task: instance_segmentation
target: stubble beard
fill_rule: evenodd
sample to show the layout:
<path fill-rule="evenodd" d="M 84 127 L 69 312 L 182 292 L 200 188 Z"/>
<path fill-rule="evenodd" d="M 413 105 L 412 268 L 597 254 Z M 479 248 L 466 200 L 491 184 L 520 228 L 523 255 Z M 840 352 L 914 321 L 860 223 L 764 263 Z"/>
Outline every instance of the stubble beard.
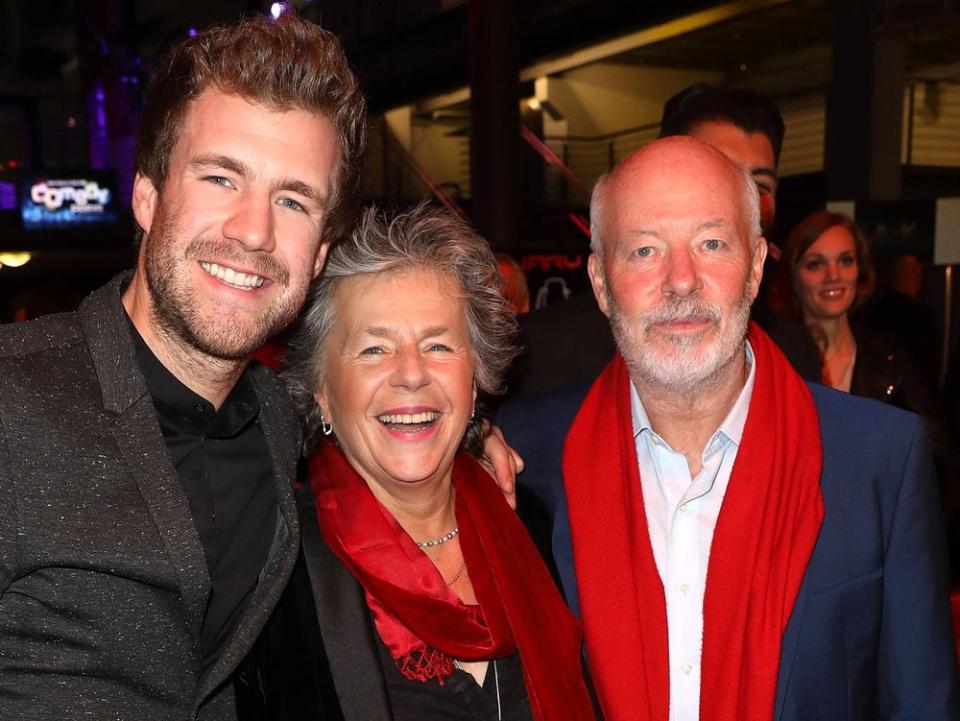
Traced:
<path fill-rule="evenodd" d="M 748 285 L 726 319 L 718 306 L 706 303 L 693 296 L 679 297 L 668 301 L 636 318 L 628 319 L 609 292 L 607 298 L 613 335 L 632 377 L 671 393 L 689 393 L 719 377 L 743 349 L 748 328 L 751 302 Z M 702 339 L 709 329 L 697 334 L 670 335 L 656 332 L 656 324 L 685 318 L 707 319 L 715 330 L 715 340 L 705 347 L 701 347 Z"/>
<path fill-rule="evenodd" d="M 152 304 L 152 317 L 162 332 L 187 351 L 191 349 L 220 360 L 233 361 L 246 360 L 249 355 L 293 320 L 305 300 L 306 287 L 299 293 L 291 293 L 290 272 L 275 259 L 263 253 L 244 253 L 237 249 L 236 244 L 219 238 L 197 237 L 181 250 L 177 248 L 178 228 L 177 217 L 159 211 L 149 235 L 144 237 L 146 278 Z M 248 313 L 232 312 L 228 303 L 218 308 L 210 298 L 202 298 L 199 290 L 190 284 L 189 266 L 202 258 L 209 258 L 228 263 L 232 261 L 271 279 L 281 292 L 275 293 L 272 300 L 255 316 Z"/>

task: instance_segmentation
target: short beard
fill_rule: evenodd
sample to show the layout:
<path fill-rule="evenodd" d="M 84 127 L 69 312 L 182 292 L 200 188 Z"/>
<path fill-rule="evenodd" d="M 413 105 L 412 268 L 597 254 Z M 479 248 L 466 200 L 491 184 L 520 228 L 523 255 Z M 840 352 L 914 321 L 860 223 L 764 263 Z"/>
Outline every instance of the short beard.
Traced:
<path fill-rule="evenodd" d="M 194 349 L 214 358 L 229 361 L 246 360 L 250 354 L 291 322 L 301 306 L 304 298 L 278 297 L 257 316 L 244 323 L 237 322 L 227 311 L 221 317 L 210 306 L 210 301 L 202 302 L 186 280 L 187 266 L 201 257 L 213 257 L 228 262 L 232 260 L 268 277 L 282 288 L 289 288 L 290 272 L 268 254 L 241 253 L 232 242 L 206 237 L 195 238 L 182 252 L 183 257 L 177 257 L 176 241 L 178 236 L 177 217 L 165 215 L 161 209 L 149 234 L 143 238 L 146 278 L 152 304 L 152 315 L 159 328 L 169 337 L 184 347 Z"/>
<path fill-rule="evenodd" d="M 656 308 L 631 319 L 626 318 L 613 297 L 608 292 L 607 299 L 613 335 L 632 377 L 672 393 L 689 393 L 698 386 L 707 385 L 720 376 L 743 349 L 748 328 L 751 302 L 748 283 L 729 317 L 724 319 L 722 310 L 695 297 L 682 297 L 666 301 Z M 651 325 L 684 318 L 709 320 L 716 329 L 716 340 L 701 351 L 696 348 L 703 335 L 661 336 L 659 340 L 650 339 Z M 654 342 L 669 343 L 670 347 L 663 353 L 651 352 Z"/>

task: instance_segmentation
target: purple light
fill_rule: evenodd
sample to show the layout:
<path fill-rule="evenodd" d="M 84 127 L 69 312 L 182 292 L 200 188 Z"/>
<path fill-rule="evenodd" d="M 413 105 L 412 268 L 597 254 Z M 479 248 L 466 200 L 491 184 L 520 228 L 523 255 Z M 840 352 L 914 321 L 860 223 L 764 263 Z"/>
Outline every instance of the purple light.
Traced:
<path fill-rule="evenodd" d="M 194 27 L 190 27 L 187 29 L 187 33 L 188 37 L 193 38 L 197 36 L 198 32 L 196 28 Z"/>
<path fill-rule="evenodd" d="M 287 2 L 273 2 L 270 7 L 270 15 L 274 20 L 278 19 L 281 15 L 289 9 Z"/>
<path fill-rule="evenodd" d="M 98 129 L 105 131 L 107 127 L 106 96 L 102 85 L 98 79 L 95 86 L 96 120 L 96 125 Z"/>

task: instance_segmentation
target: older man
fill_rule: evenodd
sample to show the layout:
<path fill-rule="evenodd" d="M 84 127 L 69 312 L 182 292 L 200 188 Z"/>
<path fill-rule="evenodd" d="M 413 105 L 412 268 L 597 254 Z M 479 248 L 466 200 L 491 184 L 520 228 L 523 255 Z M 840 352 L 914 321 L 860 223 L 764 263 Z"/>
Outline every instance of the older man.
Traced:
<path fill-rule="evenodd" d="M 768 337 L 748 321 L 766 254 L 755 187 L 750 175 L 714 148 L 688 137 L 671 137 L 646 145 L 596 185 L 591 210 L 594 244 L 589 269 L 598 303 L 610 321 L 620 352 L 591 386 L 517 401 L 501 411 L 502 429 L 530 464 L 522 478 L 554 513 L 553 545 L 565 592 L 585 624 L 587 654 L 606 718 L 684 721 L 700 719 L 956 719 L 958 699 L 938 505 L 927 444 L 919 419 L 891 408 L 804 383 Z"/>

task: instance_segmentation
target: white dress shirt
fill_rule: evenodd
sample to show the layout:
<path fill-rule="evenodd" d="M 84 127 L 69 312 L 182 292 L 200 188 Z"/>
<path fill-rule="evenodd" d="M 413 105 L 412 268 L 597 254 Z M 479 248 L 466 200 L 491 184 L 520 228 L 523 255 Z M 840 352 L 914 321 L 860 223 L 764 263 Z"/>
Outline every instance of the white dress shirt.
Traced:
<path fill-rule="evenodd" d="M 744 387 L 724 420 L 706 444 L 702 454 L 702 470 L 692 479 L 686 458 L 653 431 L 636 389 L 631 382 L 632 420 L 643 496 L 653 554 L 665 593 L 668 629 L 670 721 L 699 721 L 704 592 L 711 544 L 718 516 L 741 440 L 754 385 L 755 365 L 752 348 L 746 343 L 746 360 L 750 367 Z"/>

